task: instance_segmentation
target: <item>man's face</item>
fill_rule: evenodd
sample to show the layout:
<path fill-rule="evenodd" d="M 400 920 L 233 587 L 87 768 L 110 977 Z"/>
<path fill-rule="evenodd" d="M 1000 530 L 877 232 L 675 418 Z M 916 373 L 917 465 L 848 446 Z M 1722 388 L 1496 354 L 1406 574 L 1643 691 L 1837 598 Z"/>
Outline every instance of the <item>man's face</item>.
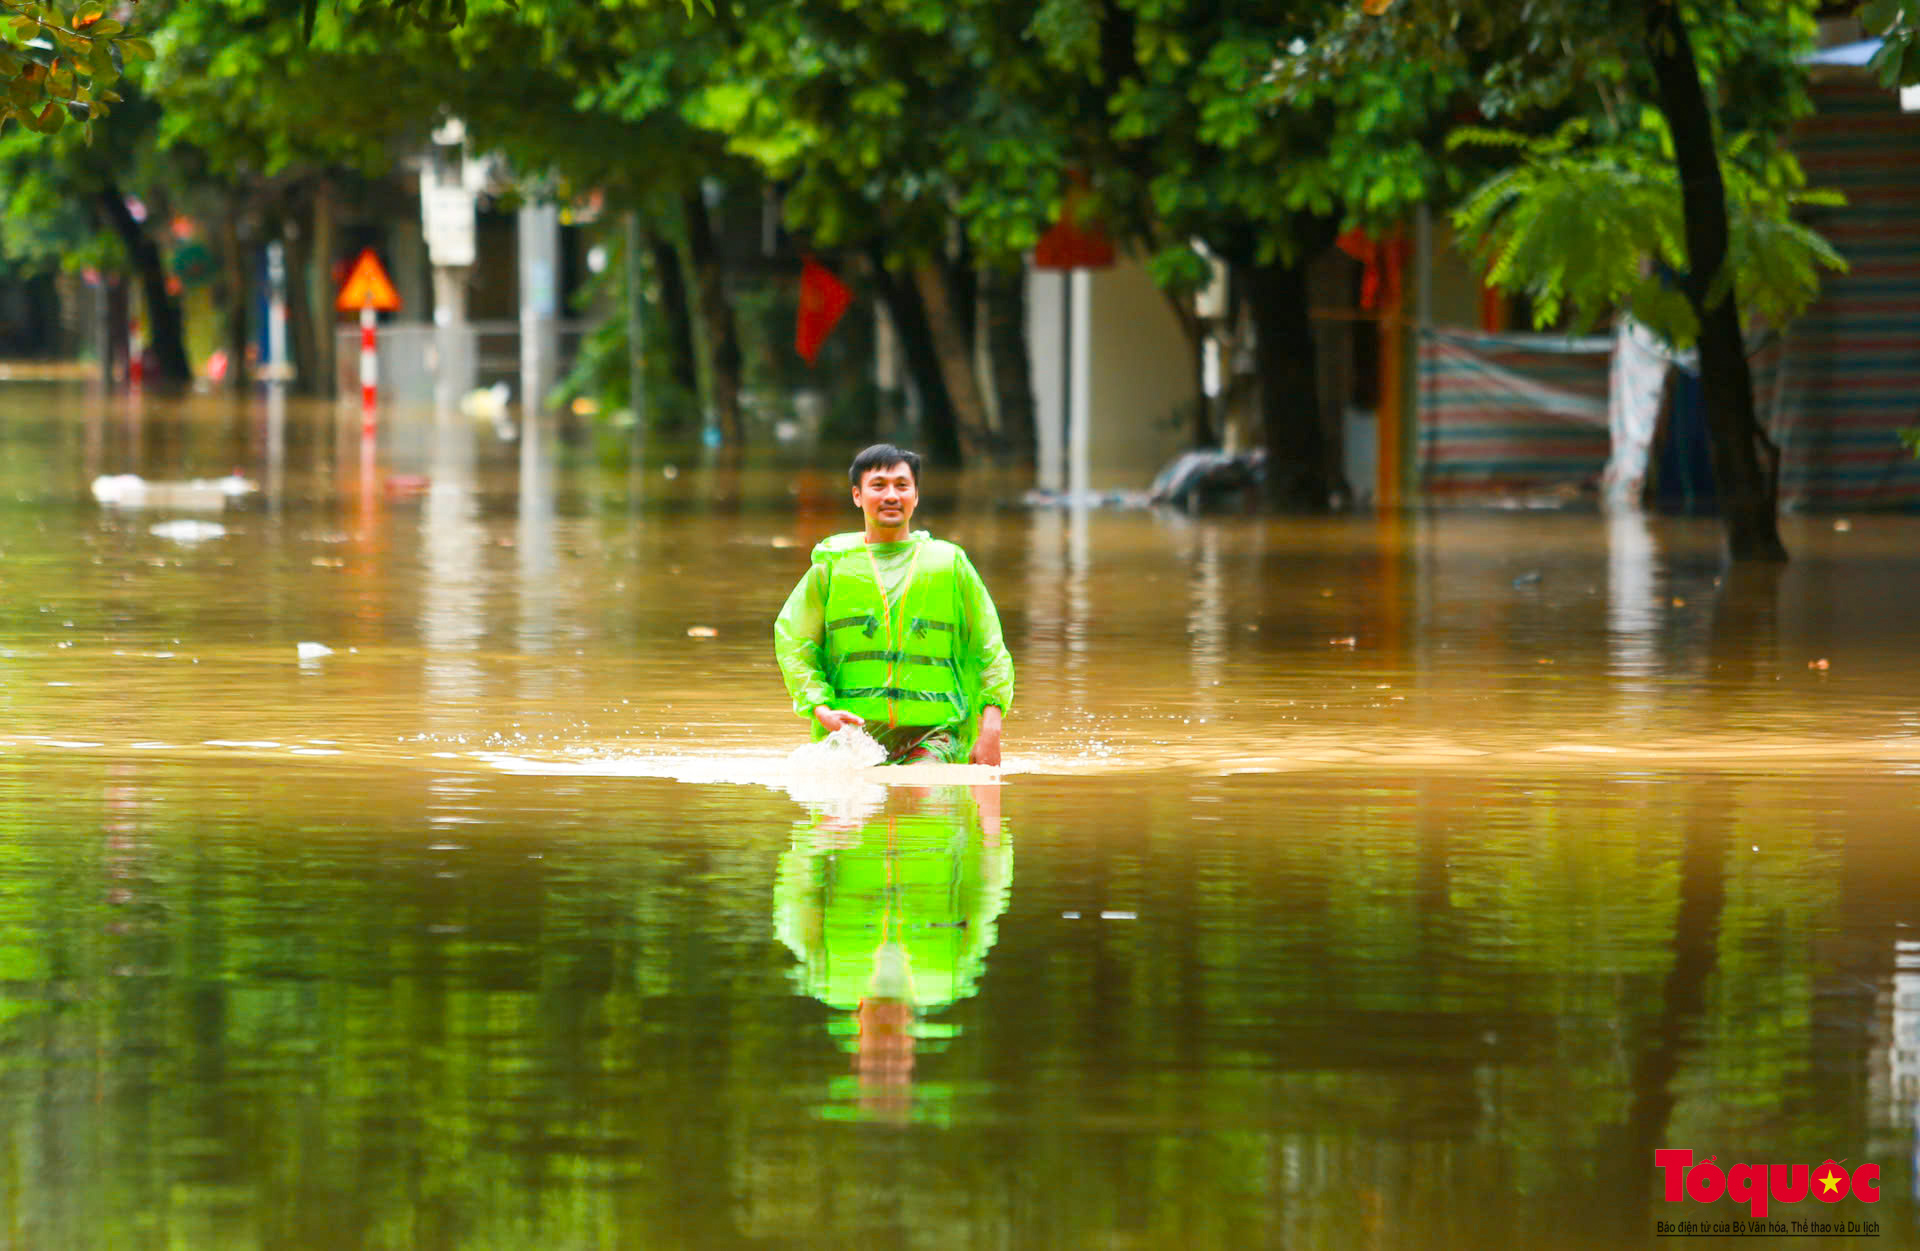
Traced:
<path fill-rule="evenodd" d="M 852 491 L 853 502 L 863 511 L 869 529 L 884 531 L 905 530 L 917 505 L 917 487 L 912 470 L 904 461 L 891 466 L 867 470 Z"/>

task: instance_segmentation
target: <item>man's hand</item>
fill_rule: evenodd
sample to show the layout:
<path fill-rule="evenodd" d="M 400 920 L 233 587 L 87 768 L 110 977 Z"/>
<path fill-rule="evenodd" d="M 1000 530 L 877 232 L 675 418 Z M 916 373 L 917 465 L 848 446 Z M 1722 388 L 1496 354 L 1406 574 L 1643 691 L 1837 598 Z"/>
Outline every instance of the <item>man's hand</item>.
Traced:
<path fill-rule="evenodd" d="M 825 704 L 815 707 L 814 714 L 815 720 L 830 733 L 846 726 L 864 726 L 864 719 L 850 712 L 832 709 Z"/>
<path fill-rule="evenodd" d="M 970 758 L 971 763 L 996 767 L 1001 765 L 1002 709 L 990 705 L 982 712 L 979 734 L 973 747 Z"/>

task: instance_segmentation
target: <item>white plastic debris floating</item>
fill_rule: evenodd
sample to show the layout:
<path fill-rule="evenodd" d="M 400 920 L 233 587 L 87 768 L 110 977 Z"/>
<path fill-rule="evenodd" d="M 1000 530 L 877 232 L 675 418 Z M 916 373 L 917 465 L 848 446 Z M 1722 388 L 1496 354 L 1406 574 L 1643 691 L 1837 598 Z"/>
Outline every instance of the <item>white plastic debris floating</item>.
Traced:
<path fill-rule="evenodd" d="M 319 642 L 303 641 L 296 644 L 297 658 L 302 661 L 316 660 L 334 654 L 334 649 Z"/>
<path fill-rule="evenodd" d="M 192 511 L 222 511 L 231 500 L 256 492 L 258 488 L 254 482 L 235 474 L 215 479 L 195 479 L 184 481 L 148 481 L 135 474 L 96 476 L 91 485 L 92 495 L 102 506 L 131 509 L 158 509 Z"/>
<path fill-rule="evenodd" d="M 460 397 L 458 405 L 461 414 L 475 422 L 490 422 L 498 438 L 504 441 L 515 439 L 518 432 L 510 410 L 511 389 L 505 382 L 499 382 L 488 388 L 475 389 Z"/>
<path fill-rule="evenodd" d="M 149 533 L 156 537 L 182 543 L 198 543 L 225 536 L 227 532 L 225 526 L 212 522 L 189 519 L 178 519 L 154 524 L 149 527 Z"/>

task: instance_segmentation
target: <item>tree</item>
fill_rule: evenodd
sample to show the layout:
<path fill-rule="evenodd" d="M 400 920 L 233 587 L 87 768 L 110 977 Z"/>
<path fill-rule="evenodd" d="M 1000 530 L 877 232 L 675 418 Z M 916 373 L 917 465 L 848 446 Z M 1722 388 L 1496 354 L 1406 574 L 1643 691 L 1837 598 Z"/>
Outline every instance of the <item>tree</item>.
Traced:
<path fill-rule="evenodd" d="M 123 84 L 128 98 L 116 108 L 116 125 L 103 131 L 101 143 L 90 143 L 91 133 L 77 126 L 58 134 L 10 128 L 0 139 L 0 182 L 8 225 L 4 241 L 11 257 L 44 266 L 89 267 L 127 275 L 139 285 L 147 317 L 147 341 L 156 363 L 155 382 L 180 385 L 191 380 L 179 305 L 171 289 L 163 243 L 175 177 L 153 143 L 159 109 L 135 87 Z"/>
<path fill-rule="evenodd" d="M 1816 289 L 1815 266 L 1839 264 L 1837 253 L 1791 224 L 1790 211 L 1804 200 L 1797 166 L 1781 146 L 1787 125 L 1806 104 L 1799 55 L 1812 46 L 1812 0 L 1685 8 L 1679 0 L 1556 0 L 1520 7 L 1469 0 L 1399 0 L 1381 21 L 1357 15 L 1346 18 L 1339 55 L 1410 55 L 1469 67 L 1480 114 L 1538 127 L 1573 112 L 1602 118 L 1609 151 L 1573 153 L 1554 178 L 1515 176 L 1489 186 L 1462 218 L 1465 225 L 1489 227 L 1502 283 L 1600 311 L 1630 290 L 1651 303 L 1646 284 L 1621 284 L 1618 265 L 1580 263 L 1602 245 L 1632 238 L 1640 251 L 1612 254 L 1665 259 L 1685 308 L 1667 324 L 1698 344 L 1714 466 L 1729 554 L 1733 559 L 1785 559 L 1777 527 L 1776 450 L 1756 417 L 1742 331 L 1741 307 L 1762 304 L 1789 314 Z M 1641 102 L 1658 110 L 1665 153 L 1672 167 L 1666 203 L 1678 202 L 1678 234 L 1644 213 L 1636 227 L 1622 222 L 1622 199 L 1609 194 L 1589 198 L 1574 214 L 1545 215 L 1533 192 L 1564 194 L 1577 178 L 1615 170 L 1643 185 L 1650 167 L 1634 155 L 1649 133 L 1639 122 Z M 1760 177 L 1730 215 L 1726 156 L 1750 154 Z M 1528 217 L 1559 224 L 1528 247 L 1516 222 Z M 1489 207 L 1517 210 L 1522 217 L 1505 221 Z M 1755 278 L 1779 283 L 1761 295 Z M 1750 220 L 1743 233 L 1731 223 L 1742 214 Z M 1582 220 L 1592 228 L 1584 234 L 1569 228 Z"/>
<path fill-rule="evenodd" d="M 503 153 L 516 171 L 550 177 L 556 194 L 601 191 L 609 204 L 637 215 L 641 238 L 637 256 L 622 252 L 626 266 L 651 270 L 661 306 L 665 352 L 673 401 L 664 415 L 671 423 L 698 399 L 695 323 L 705 352 L 707 396 L 725 444 L 738 448 L 745 440 L 742 394 L 744 375 L 734 303 L 716 208 L 706 200 L 709 188 L 758 193 L 760 172 L 749 162 L 726 151 L 723 137 L 689 122 L 684 105 L 711 79 L 729 44 L 721 20 L 677 5 L 629 4 L 614 19 L 605 11 L 564 2 L 527 2 L 511 8 L 496 4 L 475 13 L 449 41 L 448 55 L 422 69 L 448 109 L 464 117 L 475 144 Z M 511 94 L 497 90 L 501 81 L 516 84 Z M 540 49 L 530 64 L 528 46 Z"/>
<path fill-rule="evenodd" d="M 1870 34 L 1881 37 L 1884 42 L 1871 63 L 1882 82 L 1889 87 L 1920 84 L 1920 5 L 1910 0 L 1868 0 L 1860 6 L 1859 15 L 1864 29 Z"/>
<path fill-rule="evenodd" d="M 1317 364 L 1306 267 L 1348 227 L 1391 229 L 1416 205 L 1446 194 L 1454 180 L 1438 136 L 1459 75 L 1456 66 L 1413 59 L 1352 64 L 1339 76 L 1316 74 L 1314 46 L 1334 22 L 1339 6 L 1307 0 L 1284 6 L 1220 5 L 1190 0 L 1127 0 L 1103 9 L 1081 4 L 1082 21 L 1060 21 L 1048 55 L 1092 86 L 1100 107 L 1082 112 L 1107 124 L 1078 133 L 1077 154 L 1087 155 L 1099 206 L 1124 234 L 1149 246 L 1156 279 L 1184 298 L 1210 276 L 1193 240 L 1229 264 L 1252 319 L 1270 502 L 1284 509 L 1324 510 L 1341 480 L 1336 446 L 1324 436 L 1318 409 Z"/>
<path fill-rule="evenodd" d="M 56 134 L 71 121 L 87 132 L 95 119 L 107 116 L 122 99 L 115 89 L 127 57 L 147 59 L 154 53 L 148 40 L 134 35 L 97 0 L 86 0 L 73 8 L 49 0 L 0 0 L 0 132 L 11 119 L 37 134 Z"/>
<path fill-rule="evenodd" d="M 1008 74 L 1031 64 L 1008 31 L 1008 10 L 976 0 L 955 4 L 890 0 L 858 9 L 827 2 L 741 14 L 728 26 L 732 48 L 713 76 L 687 104 L 687 117 L 724 138 L 730 150 L 752 160 L 780 187 L 786 222 L 815 248 L 865 258 L 872 285 L 899 335 L 904 357 L 920 394 L 931 455 L 948 464 L 988 451 L 986 409 L 973 354 L 975 269 L 1008 264 L 1038 238 L 1049 189 L 1057 196 L 1061 170 L 1054 134 L 1026 101 L 1001 90 Z M 1020 187 L 1003 198 L 993 192 L 1018 179 Z"/>

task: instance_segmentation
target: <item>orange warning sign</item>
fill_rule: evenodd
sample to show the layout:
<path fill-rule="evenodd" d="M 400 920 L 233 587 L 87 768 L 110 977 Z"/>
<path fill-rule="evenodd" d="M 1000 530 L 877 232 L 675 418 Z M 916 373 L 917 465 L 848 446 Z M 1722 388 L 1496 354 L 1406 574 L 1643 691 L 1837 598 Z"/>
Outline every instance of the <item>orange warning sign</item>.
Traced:
<path fill-rule="evenodd" d="M 401 301 L 397 291 L 373 250 L 369 247 L 360 253 L 343 283 L 336 302 L 337 311 L 352 312 L 368 306 L 380 312 L 393 312 L 400 309 Z"/>

